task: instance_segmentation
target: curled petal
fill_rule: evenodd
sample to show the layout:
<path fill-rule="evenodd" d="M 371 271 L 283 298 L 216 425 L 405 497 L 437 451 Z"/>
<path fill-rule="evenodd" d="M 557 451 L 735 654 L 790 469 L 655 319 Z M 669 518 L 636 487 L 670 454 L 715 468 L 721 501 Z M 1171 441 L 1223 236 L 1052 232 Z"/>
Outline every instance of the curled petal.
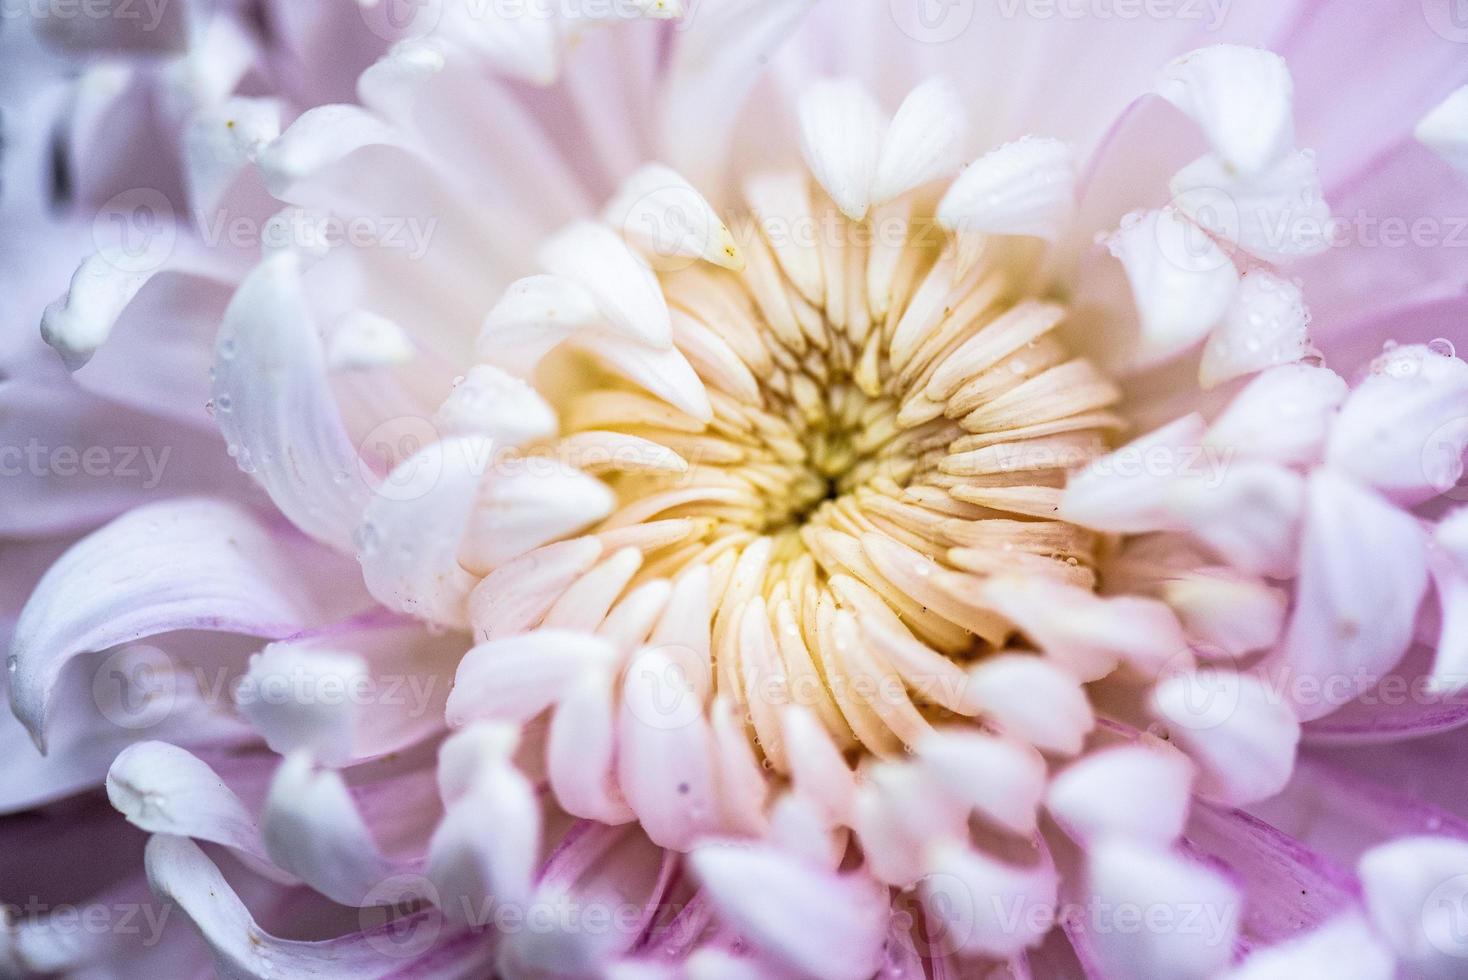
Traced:
<path fill-rule="evenodd" d="M 1140 366 L 1164 361 L 1192 347 L 1223 319 L 1235 296 L 1239 275 L 1231 260 L 1211 237 L 1173 208 L 1128 215 L 1107 243 L 1111 254 L 1121 262 L 1130 286 L 1140 320 L 1140 338 L 1136 358 Z"/>
<path fill-rule="evenodd" d="M 191 840 L 158 834 L 147 843 L 146 860 L 149 884 L 156 895 L 174 902 L 211 947 L 218 975 L 234 980 L 290 975 L 305 977 L 334 977 L 363 980 L 385 976 L 389 969 L 413 969 L 412 962 L 421 957 L 421 969 L 457 970 L 464 974 L 487 972 L 490 958 L 484 945 L 449 941 L 454 937 L 441 936 L 437 910 L 430 908 L 331 940 L 308 942 L 280 939 L 261 930 L 217 867 Z M 383 949 L 393 950 L 397 955 L 385 968 Z"/>
<path fill-rule="evenodd" d="M 370 496 L 327 380 L 322 345 L 301 283 L 299 259 L 285 252 L 267 259 L 249 275 L 229 304 L 217 339 L 213 394 L 215 417 L 239 467 L 263 485 L 279 509 L 304 531 L 344 552 L 351 551 L 352 533 Z"/>
<path fill-rule="evenodd" d="M 255 858 L 264 866 L 270 865 L 256 820 L 236 794 L 207 763 L 182 748 L 162 742 L 141 742 L 119 753 L 106 777 L 108 800 L 129 822 L 149 832 L 185 836 L 221 844 Z"/>
<path fill-rule="evenodd" d="M 10 698 L 14 712 L 43 746 L 52 692 L 66 663 L 85 651 L 101 650 L 179 630 L 204 630 L 274 638 L 288 636 L 316 623 L 331 620 L 341 601 L 361 601 L 355 589 L 344 589 L 340 599 L 320 594 L 310 583 L 314 573 L 335 585 L 352 579 L 325 556 L 298 537 L 279 537 L 249 512 L 234 505 L 203 499 L 186 499 L 139 507 L 75 544 L 41 579 L 17 622 L 11 648 Z"/>
<path fill-rule="evenodd" d="M 1292 109 L 1293 85 L 1284 60 L 1279 55 L 1258 48 L 1221 44 L 1196 50 L 1173 61 L 1159 75 L 1155 90 L 1197 122 L 1214 149 L 1230 166 L 1245 174 L 1254 174 L 1275 162 L 1294 145 Z"/>

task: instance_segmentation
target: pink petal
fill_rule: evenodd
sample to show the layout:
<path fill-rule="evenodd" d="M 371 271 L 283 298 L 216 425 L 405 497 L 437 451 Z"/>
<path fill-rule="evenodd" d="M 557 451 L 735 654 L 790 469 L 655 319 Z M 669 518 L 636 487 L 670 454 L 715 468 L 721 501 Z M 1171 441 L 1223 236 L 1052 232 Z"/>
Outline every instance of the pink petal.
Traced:
<path fill-rule="evenodd" d="M 1167 724 L 1170 740 L 1182 747 L 1199 766 L 1198 794 L 1208 799 L 1238 805 L 1266 798 L 1281 790 L 1289 779 L 1301 730 L 1289 703 L 1254 676 L 1205 667 L 1197 671 L 1179 674 L 1161 682 L 1152 694 L 1152 710 Z"/>
<path fill-rule="evenodd" d="M 301 284 L 299 265 L 294 256 L 280 255 L 258 266 L 240 287 L 225 314 L 217 340 L 213 397 L 214 415 L 238 465 L 263 485 L 279 509 L 305 532 L 345 552 L 351 548 L 352 535 L 369 497 L 357 459 L 327 382 L 320 339 Z"/>
<path fill-rule="evenodd" d="M 690 853 L 691 865 L 717 909 L 718 913 L 760 950 L 796 969 L 837 980 L 865 980 L 875 971 L 885 937 L 889 909 L 885 891 L 860 874 L 843 875 L 806 864 L 786 854 L 763 845 L 706 845 Z"/>
<path fill-rule="evenodd" d="M 319 592 L 323 585 L 337 588 L 353 579 L 337 562 L 299 539 L 275 534 L 248 512 L 224 502 L 194 499 L 139 507 L 76 544 L 42 579 L 17 624 L 12 650 L 11 701 L 17 715 L 42 745 L 52 693 L 65 663 L 82 652 L 103 649 L 178 630 L 201 630 L 279 638 L 332 618 L 343 601 L 362 603 L 350 587 L 335 597 Z"/>

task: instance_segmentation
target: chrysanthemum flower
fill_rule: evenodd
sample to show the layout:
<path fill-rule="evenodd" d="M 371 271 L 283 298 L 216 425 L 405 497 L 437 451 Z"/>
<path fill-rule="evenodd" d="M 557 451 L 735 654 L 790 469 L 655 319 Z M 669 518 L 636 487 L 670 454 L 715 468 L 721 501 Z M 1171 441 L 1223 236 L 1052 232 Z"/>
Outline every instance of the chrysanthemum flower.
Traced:
<path fill-rule="evenodd" d="M 172 68 L 126 63 L 156 93 L 233 36 L 236 69 L 156 123 L 102 132 L 71 180 L 91 190 L 47 218 L 8 201 L 7 253 L 23 228 L 54 256 L 85 232 L 97 249 L 39 318 L 45 352 L 7 339 L 6 457 L 18 505 L 4 525 L 16 615 L 9 659 L 9 756 L 0 966 L 15 973 L 301 976 L 1280 978 L 1458 976 L 1467 967 L 1468 801 L 1458 774 L 1468 666 L 1468 516 L 1455 508 L 1468 434 L 1468 367 L 1459 357 L 1468 158 L 1468 34 L 1435 4 L 1224 6 L 885 5 L 630 2 L 584 8 L 421 3 L 412 15 L 321 2 L 321 19 L 222 7 Z M 183 176 L 120 187 L 98 158 L 138 151 L 146 130 Z M 335 37 L 366 63 L 350 101 L 332 70 Z M 26 118 L 87 118 L 63 101 Z"/>

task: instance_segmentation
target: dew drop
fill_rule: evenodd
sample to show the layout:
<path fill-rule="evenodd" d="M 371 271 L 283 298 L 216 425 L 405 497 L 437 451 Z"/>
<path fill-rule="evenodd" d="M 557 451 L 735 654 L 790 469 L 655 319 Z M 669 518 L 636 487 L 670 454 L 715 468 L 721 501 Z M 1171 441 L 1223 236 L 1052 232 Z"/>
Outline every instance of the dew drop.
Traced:
<path fill-rule="evenodd" d="M 1452 358 L 1456 356 L 1456 350 L 1454 344 L 1450 339 L 1440 337 L 1434 339 L 1428 343 L 1427 347 L 1433 353 L 1443 357 Z"/>

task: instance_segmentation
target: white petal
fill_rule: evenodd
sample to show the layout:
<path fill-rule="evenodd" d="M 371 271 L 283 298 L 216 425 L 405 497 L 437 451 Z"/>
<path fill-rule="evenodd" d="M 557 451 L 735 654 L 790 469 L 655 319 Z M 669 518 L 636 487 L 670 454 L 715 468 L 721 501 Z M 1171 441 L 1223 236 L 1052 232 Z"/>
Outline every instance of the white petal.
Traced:
<path fill-rule="evenodd" d="M 690 855 L 693 868 L 722 917 L 763 952 L 799 970 L 835 980 L 866 980 L 877 969 L 889 912 L 886 892 L 869 879 L 841 875 L 816 867 L 766 845 L 729 845 L 701 846 Z"/>
<path fill-rule="evenodd" d="M 1347 397 L 1326 446 L 1326 460 L 1333 465 L 1405 503 L 1415 503 L 1451 489 L 1462 472 L 1462 459 L 1468 436 L 1465 408 L 1468 404 L 1468 363 L 1421 345 L 1397 347 L 1381 355 L 1373 364 L 1371 372 Z"/>
<path fill-rule="evenodd" d="M 332 770 L 316 770 L 307 752 L 287 756 L 276 773 L 261 818 L 261 831 L 268 853 L 278 866 L 299 876 L 303 881 L 333 900 L 351 907 L 370 903 L 377 886 L 394 873 L 393 865 L 382 855 L 339 774 Z"/>
<path fill-rule="evenodd" d="M 1183 831 L 1191 800 L 1193 766 L 1183 754 L 1161 743 L 1146 743 L 1108 749 L 1088 755 L 1059 773 L 1052 781 L 1046 797 L 1046 806 L 1065 829 L 1083 845 L 1115 837 L 1161 846 L 1171 845 Z"/>
<path fill-rule="evenodd" d="M 47 306 L 43 313 L 41 324 L 41 338 L 56 351 L 69 369 L 76 370 L 86 363 L 107 338 L 120 315 L 157 268 L 141 268 L 120 253 L 105 249 L 85 258 L 73 275 L 66 294 Z"/>
<path fill-rule="evenodd" d="M 782 713 L 782 730 L 796 791 L 825 807 L 833 821 L 850 825 L 857 781 L 825 728 L 809 709 L 796 705 L 785 707 Z"/>
<path fill-rule="evenodd" d="M 596 222 L 580 221 L 558 233 L 541 247 L 540 263 L 553 274 L 576 282 L 592 296 L 599 311 L 613 329 L 633 340 L 664 349 L 671 347 L 671 326 L 668 309 L 656 276 L 648 265 L 611 228 Z"/>
<path fill-rule="evenodd" d="M 1221 569 L 1175 574 L 1162 583 L 1160 596 L 1177 614 L 1187 636 L 1202 653 L 1213 652 L 1236 657 L 1270 648 L 1282 632 L 1289 599 L 1288 593 L 1252 577 Z"/>
<path fill-rule="evenodd" d="M 536 626 L 563 592 L 592 567 L 602 554 L 602 544 L 595 537 L 583 537 L 544 546 L 498 567 L 484 578 L 469 596 L 469 611 L 477 642 L 486 641 L 524 632 Z"/>
<path fill-rule="evenodd" d="M 992 720 L 1008 734 L 1028 742 L 1043 751 L 1073 755 L 1080 750 L 1085 736 L 1096 724 L 1085 691 L 1072 673 L 1042 657 L 1018 654 L 1004 654 L 985 659 L 970 672 L 968 698 L 977 710 Z"/>
<path fill-rule="evenodd" d="M 1137 362 L 1143 365 L 1163 361 L 1191 347 L 1222 319 L 1234 298 L 1239 276 L 1232 262 L 1213 239 L 1173 208 L 1128 215 L 1107 243 L 1110 251 L 1123 265 L 1138 310 L 1141 331 Z"/>
<path fill-rule="evenodd" d="M 726 696 L 716 697 L 709 709 L 715 757 L 714 770 L 718 777 L 723 824 L 737 831 L 759 836 L 767 829 L 766 803 L 770 786 L 750 743 L 742 714 L 736 715 L 736 709 Z"/>
<path fill-rule="evenodd" d="M 1058 876 L 1047 855 L 1035 856 L 1029 866 L 1011 864 L 986 853 L 952 842 L 945 842 L 932 847 L 927 860 L 928 874 L 923 877 L 920 887 L 925 907 L 944 927 L 943 937 L 965 953 L 1007 960 L 1040 943 L 1051 924 L 1058 888 Z"/>
<path fill-rule="evenodd" d="M 462 975 L 488 971 L 482 951 L 476 964 L 473 951 L 432 948 L 439 931 L 433 923 L 438 911 L 427 910 L 336 939 L 313 942 L 281 940 L 262 931 L 221 873 L 196 844 L 185 838 L 157 834 L 147 843 L 146 864 L 150 887 L 161 898 L 172 901 L 201 933 L 214 954 L 216 973 L 230 980 L 279 976 L 328 977 L 361 980 L 382 975 L 383 948 L 393 950 L 399 957 L 394 961 L 405 969 L 414 970 L 413 957 L 405 957 L 423 939 L 425 963 L 417 969 L 459 970 Z M 410 900 L 408 894 L 387 894 L 391 887 L 384 889 L 384 899 Z"/>
<path fill-rule="evenodd" d="M 364 147 L 379 145 L 401 145 L 401 135 L 391 126 L 373 114 L 357 106 L 333 103 L 309 109 L 301 115 L 260 155 L 259 164 L 272 194 L 290 203 L 305 203 L 292 201 L 292 188 L 299 182 Z"/>
<path fill-rule="evenodd" d="M 743 269 L 744 260 L 731 233 L 704 196 L 677 172 L 662 164 L 646 164 L 626 179 L 604 211 L 604 221 L 619 230 L 650 257 L 668 259 L 678 256 L 703 260 L 736 271 Z"/>
<path fill-rule="evenodd" d="M 1241 896 L 1218 872 L 1163 850 L 1114 839 L 1090 848 L 1089 884 L 1101 911 L 1086 934 L 1107 977 L 1168 977 L 1183 980 L 1203 980 L 1229 965 L 1240 918 Z M 1138 909 L 1151 916 L 1152 925 L 1143 928 L 1127 927 Z"/>
<path fill-rule="evenodd" d="M 1032 834 L 1036 827 L 1036 814 L 1045 786 L 1046 771 L 1044 759 L 1032 748 L 1019 742 L 961 729 L 938 729 L 916 746 L 920 759 L 952 796 L 1008 829 L 1020 834 Z"/>
<path fill-rule="evenodd" d="M 1359 861 L 1358 870 L 1370 919 L 1377 931 L 1404 962 L 1402 976 L 1445 979 L 1461 975 L 1462 962 L 1468 955 L 1468 939 L 1463 931 L 1468 883 L 1468 842 L 1448 837 L 1417 836 L 1400 838 L 1367 851 Z"/>
<path fill-rule="evenodd" d="M 163 742 L 142 742 L 124 749 L 107 773 L 106 786 L 109 801 L 130 823 L 149 832 L 193 837 L 224 845 L 267 862 L 257 823 L 240 799 L 208 765 L 184 749 Z"/>
<path fill-rule="evenodd" d="M 1295 707 L 1304 720 L 1326 716 L 1353 696 L 1364 692 L 1398 663 L 1411 642 L 1417 609 L 1427 585 L 1425 536 L 1415 518 L 1330 470 L 1319 470 L 1310 478 L 1299 581 L 1296 589 L 1295 610 L 1276 661 L 1291 673 L 1323 684 L 1330 695 Z"/>
<path fill-rule="evenodd" d="M 416 349 L 401 326 L 386 318 L 368 311 L 358 310 L 346 315 L 337 322 L 330 336 L 327 347 L 327 362 L 333 371 L 363 371 L 405 364 L 415 356 Z"/>
<path fill-rule="evenodd" d="M 557 431 L 558 423 L 554 410 L 528 383 L 488 364 L 477 364 L 457 383 L 436 412 L 433 421 L 436 429 L 446 435 L 478 434 L 489 438 L 497 447 L 516 447 L 552 435 Z"/>
<path fill-rule="evenodd" d="M 1347 912 L 1308 932 L 1276 945 L 1254 949 L 1238 967 L 1224 975 L 1223 980 L 1288 980 L 1313 974 L 1330 976 L 1334 980 L 1390 980 L 1396 974 L 1394 957 L 1359 913 Z"/>
<path fill-rule="evenodd" d="M 883 141 L 888 125 L 884 113 L 864 86 L 858 80 L 847 78 L 818 80 L 801 94 L 798 106 L 802 152 L 812 173 L 844 214 L 853 221 L 864 219 L 872 202 L 872 191 Z"/>
<path fill-rule="evenodd" d="M 636 816 L 614 788 L 615 715 L 612 672 L 604 668 L 583 669 L 565 688 L 551 722 L 546 749 L 546 765 L 550 785 L 560 806 L 572 815 L 610 825 L 626 823 Z"/>
<path fill-rule="evenodd" d="M 1332 232 L 1330 211 L 1324 199 L 1314 155 L 1309 151 L 1292 151 L 1262 172 L 1242 177 L 1231 171 L 1226 163 L 1214 155 L 1205 155 L 1178 172 L 1170 182 L 1174 205 L 1209 233 L 1239 245 L 1246 253 L 1269 262 L 1280 263 L 1321 253 L 1330 247 Z"/>
<path fill-rule="evenodd" d="M 1296 566 L 1301 522 L 1305 503 L 1305 482 L 1296 472 L 1270 463 L 1248 461 L 1228 462 L 1225 453 L 1215 458 L 1223 462 L 1213 478 L 1180 481 L 1169 487 L 1164 498 L 1165 511 L 1170 515 L 1169 524 L 1188 531 L 1242 572 L 1284 578 L 1292 576 Z"/>
<path fill-rule="evenodd" d="M 542 356 L 571 335 L 597 326 L 603 319 L 596 300 L 588 290 L 570 278 L 547 275 L 538 275 L 516 280 L 487 316 L 475 344 L 476 356 L 519 374 L 530 374 Z"/>
<path fill-rule="evenodd" d="M 598 480 L 557 460 L 526 458 L 523 467 L 508 461 L 511 472 L 492 473 L 485 481 L 470 516 L 465 538 L 458 556 L 464 567 L 477 574 L 485 574 L 499 565 L 544 544 L 569 535 L 609 514 L 617 501 L 609 489 Z"/>
<path fill-rule="evenodd" d="M 1414 136 L 1461 172 L 1468 173 L 1468 85 L 1456 90 L 1424 117 L 1415 127 Z"/>
<path fill-rule="evenodd" d="M 1044 576 L 997 575 L 982 583 L 978 592 L 984 604 L 1007 618 L 1028 636 L 1043 653 L 1087 682 L 1106 675 L 1119 663 L 1127 662 L 1149 676 L 1188 647 L 1175 615 L 1161 602 L 1136 596 L 1098 597 L 1088 590 Z M 1064 618 L 1053 615 L 1058 607 L 1068 611 Z"/>
<path fill-rule="evenodd" d="M 283 755 L 298 749 L 308 750 L 315 757 L 332 764 L 342 764 L 353 756 L 353 734 L 361 704 L 362 686 L 368 679 L 367 664 L 357 655 L 326 649 L 305 649 L 287 644 L 272 644 L 252 656 L 244 676 L 236 683 L 233 694 L 237 707 L 264 738 L 271 749 Z"/>
<path fill-rule="evenodd" d="M 1199 382 L 1206 389 L 1256 371 L 1300 360 L 1310 351 L 1308 331 L 1310 317 L 1298 285 L 1262 269 L 1255 269 L 1243 275 L 1237 292 L 1222 323 L 1208 336 L 1199 369 Z"/>
<path fill-rule="evenodd" d="M 1029 136 L 996 148 L 965 168 L 946 192 L 937 210 L 940 225 L 963 234 L 1029 235 L 1052 241 L 1061 233 L 1075 206 L 1075 156 L 1069 144 L 1059 140 Z"/>
<path fill-rule="evenodd" d="M 214 415 L 239 467 L 263 485 L 278 508 L 302 530 L 344 552 L 351 550 L 352 535 L 369 497 L 355 449 L 350 442 L 327 380 L 321 342 L 301 283 L 299 260 L 286 252 L 265 260 L 248 276 L 228 306 L 215 347 Z"/>
<path fill-rule="evenodd" d="M 813 0 L 741 0 L 737 2 L 703 7 L 677 25 L 677 43 L 669 46 L 660 76 L 656 139 L 670 163 L 699 187 L 718 187 L 727 181 L 731 141 L 751 91 L 765 75 L 765 67 L 774 51 L 797 34 L 799 22 L 813 5 Z"/>
<path fill-rule="evenodd" d="M 1328 428 L 1348 391 L 1345 381 L 1328 368 L 1305 364 L 1287 364 L 1266 370 L 1244 387 L 1209 428 L 1204 438 L 1204 444 L 1222 454 L 1258 457 L 1284 465 L 1316 463 L 1320 460 Z"/>
<path fill-rule="evenodd" d="M 1159 684 L 1152 696 L 1152 710 L 1167 723 L 1170 740 L 1184 749 L 1199 765 L 1198 793 L 1205 798 L 1233 806 L 1256 802 L 1275 794 L 1286 785 L 1292 770 L 1301 728 L 1287 700 L 1256 677 L 1208 667 L 1175 675 Z"/>
<path fill-rule="evenodd" d="M 15 714 L 42 746 L 54 690 L 67 663 L 83 652 L 108 649 L 181 629 L 281 638 L 334 617 L 335 606 L 311 587 L 313 574 L 339 590 L 345 603 L 361 602 L 359 592 L 333 577 L 350 575 L 301 539 L 279 539 L 249 511 L 217 501 L 184 498 L 137 508 L 78 542 L 55 563 L 38 584 L 15 626 L 10 653 L 10 699 Z"/>
<path fill-rule="evenodd" d="M 764 236 L 785 274 L 808 301 L 817 306 L 824 305 L 825 287 L 821 250 L 810 246 L 799 233 L 801 229 L 818 227 L 813 213 L 809 180 L 797 170 L 755 174 L 743 184 L 744 197 L 757 218 Z"/>
<path fill-rule="evenodd" d="M 541 807 L 533 785 L 500 753 L 478 751 L 476 725 L 452 736 L 441 751 L 450 756 L 462 751 L 472 760 L 472 780 L 462 793 L 446 801 L 446 813 L 429 842 L 425 873 L 436 889 L 438 904 L 450 918 L 479 922 L 479 913 L 493 906 L 522 907 L 530 896 L 540 853 Z"/>
<path fill-rule="evenodd" d="M 712 420 L 713 413 L 705 386 L 684 355 L 677 349 L 657 349 L 601 335 L 588 335 L 578 338 L 577 344 L 604 360 L 616 371 L 698 421 L 706 423 Z"/>
<path fill-rule="evenodd" d="M 1459 508 L 1442 519 L 1432 535 L 1438 553 L 1429 556 L 1431 569 L 1436 585 L 1438 602 L 1442 610 L 1442 622 L 1430 678 L 1434 690 L 1455 695 L 1468 684 L 1468 508 Z"/>
<path fill-rule="evenodd" d="M 1092 462 L 1068 480 L 1061 502 L 1059 515 L 1067 521 L 1098 530 L 1127 533 L 1168 529 L 1174 523 L 1167 507 L 1168 494 L 1172 485 L 1182 473 L 1184 460 L 1195 459 L 1203 438 L 1205 423 L 1200 415 L 1190 413 Z"/>
<path fill-rule="evenodd" d="M 490 719 L 526 723 L 563 695 L 572 681 L 585 670 L 612 663 L 616 650 L 604 639 L 581 633 L 546 629 L 478 644 L 466 653 L 459 666 L 446 709 L 448 724 L 458 727 L 473 720 Z"/>
<path fill-rule="evenodd" d="M 909 93 L 897 110 L 885 135 L 872 189 L 872 205 L 878 206 L 928 182 L 953 172 L 961 162 L 967 129 L 965 109 L 952 85 L 944 79 L 935 77 L 920 84 Z"/>
<path fill-rule="evenodd" d="M 1275 162 L 1294 145 L 1292 110 L 1293 86 L 1284 58 L 1261 49 L 1232 45 L 1214 45 L 1183 55 L 1162 69 L 1154 90 L 1196 121 L 1216 153 L 1235 169 L 1246 174 L 1256 173 Z"/>
<path fill-rule="evenodd" d="M 460 436 L 433 443 L 399 464 L 372 496 L 354 540 L 365 583 L 374 596 L 387 606 L 442 625 L 461 628 L 468 627 L 466 599 L 477 581 L 459 564 L 457 556 L 474 507 L 491 451 L 489 442 L 478 436 Z"/>
<path fill-rule="evenodd" d="M 659 845 L 685 851 L 699 834 L 713 829 L 718 808 L 717 783 L 712 770 L 714 748 L 704 709 L 699 672 L 707 669 L 688 661 L 680 650 L 653 647 L 640 652 L 629 665 L 624 678 L 618 728 L 618 777 L 623 793 L 651 840 Z"/>
<path fill-rule="evenodd" d="M 182 150 L 191 204 L 201 216 L 216 214 L 230 186 L 244 169 L 258 158 L 265 147 L 281 134 L 281 103 L 278 99 L 233 97 L 218 105 L 206 108 L 189 120 L 182 135 Z"/>
<path fill-rule="evenodd" d="M 561 21 L 545 12 L 517 15 L 509 7 L 503 12 L 489 8 L 489 12 L 471 3 L 459 4 L 450 3 L 416 12 L 432 25 L 432 36 L 445 38 L 465 49 L 492 71 L 538 86 L 546 86 L 555 82 L 561 72 L 563 59 Z"/>

